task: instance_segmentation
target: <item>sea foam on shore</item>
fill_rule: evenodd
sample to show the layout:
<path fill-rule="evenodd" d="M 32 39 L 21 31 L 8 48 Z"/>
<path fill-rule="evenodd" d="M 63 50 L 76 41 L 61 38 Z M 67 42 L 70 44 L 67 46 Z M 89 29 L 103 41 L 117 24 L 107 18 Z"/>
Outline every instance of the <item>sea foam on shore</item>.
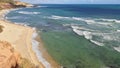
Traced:
<path fill-rule="evenodd" d="M 46 68 L 51 68 L 51 66 L 49 62 L 42 56 L 42 54 L 39 49 L 39 42 L 34 39 L 36 38 L 38 34 L 35 32 L 34 31 L 32 38 L 32 48 L 34 52 L 35 52 L 38 59 L 45 67 Z M 34 27 L 33 30 L 36 30 Z"/>

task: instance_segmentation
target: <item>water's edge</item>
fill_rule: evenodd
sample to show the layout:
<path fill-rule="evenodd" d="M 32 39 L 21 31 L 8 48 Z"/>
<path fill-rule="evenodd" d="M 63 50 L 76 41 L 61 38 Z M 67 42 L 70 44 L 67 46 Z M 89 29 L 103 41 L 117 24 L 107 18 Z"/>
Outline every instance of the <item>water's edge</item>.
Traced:
<path fill-rule="evenodd" d="M 11 22 L 11 23 L 21 25 L 25 27 L 30 27 L 31 28 L 35 31 L 32 36 L 32 43 L 31 41 L 32 45 L 32 49 L 34 53 L 35 51 L 36 56 L 40 63 L 41 62 L 45 67 L 46 68 L 51 68 L 51 64 L 43 57 L 41 52 L 40 51 L 38 47 L 40 42 L 34 39 L 37 37 L 38 33 L 36 32 L 36 28 L 28 26 L 27 24 L 21 24 L 16 22 L 12 22 L 9 20 L 7 20 L 6 15 L 12 11 L 15 11 L 20 9 L 22 8 L 18 8 L 16 9 L 11 9 L 6 11 L 6 12 L 2 17 L 1 19 L 0 17 L 1 20 L 5 20 Z"/>

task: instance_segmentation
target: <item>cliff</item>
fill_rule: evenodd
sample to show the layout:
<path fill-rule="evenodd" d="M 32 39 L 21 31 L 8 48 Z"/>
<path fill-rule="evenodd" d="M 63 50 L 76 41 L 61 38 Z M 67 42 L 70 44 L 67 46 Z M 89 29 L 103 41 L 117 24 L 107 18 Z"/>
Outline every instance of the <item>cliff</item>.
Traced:
<path fill-rule="evenodd" d="M 0 41 L 0 68 L 17 68 L 18 63 L 19 65 L 20 55 L 16 52 L 14 50 L 9 43 L 4 41 Z"/>
<path fill-rule="evenodd" d="M 15 1 L 14 6 L 19 7 L 33 7 L 33 5 L 31 4 L 19 1 Z"/>
<path fill-rule="evenodd" d="M 9 0 L 0 0 L 0 9 L 8 9 L 12 8 L 25 7 L 33 7 L 33 5 L 31 4 L 19 1 Z"/>
<path fill-rule="evenodd" d="M 0 9 L 8 9 L 16 7 L 12 4 L 10 3 L 3 3 L 5 2 L 1 3 L 0 4 Z"/>
<path fill-rule="evenodd" d="M 0 41 L 0 68 L 36 68 L 34 64 L 33 64 L 28 60 L 21 57 L 19 53 L 14 50 L 11 45 L 11 44 L 5 41 Z"/>

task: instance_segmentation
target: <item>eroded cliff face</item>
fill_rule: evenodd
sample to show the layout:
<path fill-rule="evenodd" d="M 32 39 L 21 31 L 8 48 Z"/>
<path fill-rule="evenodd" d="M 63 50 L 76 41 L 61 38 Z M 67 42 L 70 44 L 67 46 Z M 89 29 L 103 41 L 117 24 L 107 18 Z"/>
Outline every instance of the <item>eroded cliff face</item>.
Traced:
<path fill-rule="evenodd" d="M 12 4 L 8 3 L 7 3 L 0 3 L 0 9 L 8 9 L 16 7 Z"/>
<path fill-rule="evenodd" d="M 33 5 L 31 4 L 19 1 L 16 1 L 12 0 L 8 2 L 0 1 L 0 9 L 8 9 L 12 8 L 25 7 L 33 7 Z M 11 3 L 11 1 L 12 1 L 12 2 Z"/>
<path fill-rule="evenodd" d="M 31 4 L 19 1 L 15 1 L 14 5 L 17 7 L 33 7 L 33 5 Z"/>
<path fill-rule="evenodd" d="M 19 68 L 17 67 L 20 61 L 20 55 L 16 52 L 14 50 L 10 44 L 8 42 L 4 41 L 0 41 L 0 68 Z"/>
<path fill-rule="evenodd" d="M 13 47 L 12 48 L 11 44 L 5 41 L 0 41 L 0 68 L 40 68 L 36 66 L 27 59 L 21 57 L 19 53 L 15 51 Z"/>

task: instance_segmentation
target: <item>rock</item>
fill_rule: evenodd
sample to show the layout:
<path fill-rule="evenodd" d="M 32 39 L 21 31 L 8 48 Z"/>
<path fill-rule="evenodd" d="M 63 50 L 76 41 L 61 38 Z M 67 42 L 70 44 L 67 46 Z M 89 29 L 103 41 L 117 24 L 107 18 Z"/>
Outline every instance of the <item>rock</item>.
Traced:
<path fill-rule="evenodd" d="M 13 5 L 9 3 L 0 3 L 0 8 L 3 9 L 7 9 L 14 8 L 14 5 Z"/>
<path fill-rule="evenodd" d="M 24 58 L 21 57 L 19 53 L 15 51 L 13 47 L 12 48 L 11 44 L 5 41 L 0 41 L 0 68 L 40 68 L 34 65 L 36 64 L 31 63 L 28 59 Z"/>
<path fill-rule="evenodd" d="M 17 68 L 18 65 L 20 60 L 20 55 L 16 52 L 14 50 L 10 44 L 8 42 L 4 41 L 0 41 L 0 68 Z"/>
<path fill-rule="evenodd" d="M 15 1 L 14 5 L 18 7 L 33 7 L 33 5 L 31 4 L 19 1 Z"/>
<path fill-rule="evenodd" d="M 34 5 L 27 3 L 19 1 L 13 1 L 13 3 L 7 2 L 0 2 L 0 9 L 8 9 L 12 8 L 25 7 L 33 7 Z"/>

